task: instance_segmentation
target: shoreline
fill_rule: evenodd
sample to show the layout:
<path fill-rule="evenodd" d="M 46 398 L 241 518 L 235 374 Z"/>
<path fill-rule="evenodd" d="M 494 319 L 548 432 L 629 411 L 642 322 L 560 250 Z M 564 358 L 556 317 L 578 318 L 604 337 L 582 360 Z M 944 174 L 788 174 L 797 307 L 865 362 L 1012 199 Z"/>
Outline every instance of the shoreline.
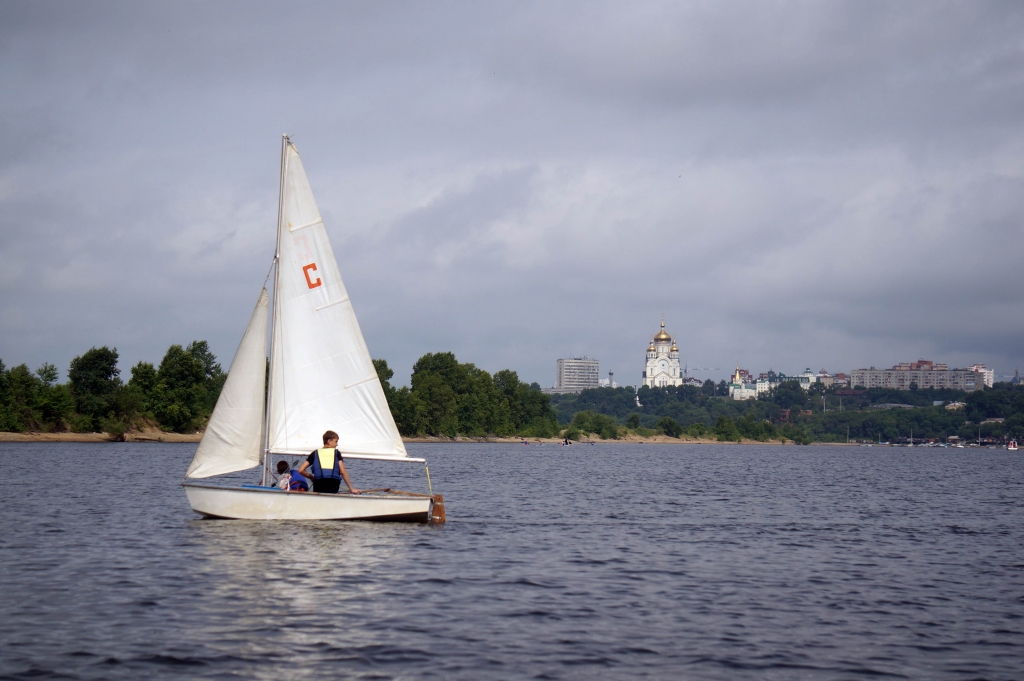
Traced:
<path fill-rule="evenodd" d="M 791 441 L 768 441 L 744 440 L 740 442 L 720 442 L 716 439 L 687 437 L 675 438 L 664 435 L 645 437 L 634 434 L 615 440 L 603 440 L 596 436 L 586 436 L 571 444 L 612 444 L 731 445 L 797 446 Z M 459 436 L 455 438 L 439 437 L 403 437 L 403 443 L 430 444 L 521 444 L 525 441 L 532 445 L 561 445 L 563 438 L 479 437 L 467 437 Z M 78 433 L 68 432 L 54 433 L 32 432 L 26 433 L 0 432 L 0 442 L 53 442 L 110 443 L 114 441 L 108 433 Z M 202 437 L 202 432 L 182 434 L 148 430 L 143 432 L 125 433 L 124 442 L 198 443 Z M 861 443 L 837 443 L 813 442 L 806 446 L 859 446 Z"/>
<path fill-rule="evenodd" d="M 111 443 L 116 441 L 107 433 L 80 433 L 68 432 L 54 433 L 32 432 L 25 433 L 9 432 L 0 432 L 0 442 L 64 442 L 91 443 Z M 198 443 L 202 437 L 202 433 L 190 433 L 186 434 L 161 432 L 145 432 L 125 433 L 123 442 L 149 442 Z"/>
<path fill-rule="evenodd" d="M 745 439 L 740 442 L 720 442 L 716 439 L 708 438 L 696 438 L 685 436 L 678 438 L 662 435 L 646 437 L 635 435 L 630 435 L 617 439 L 602 440 L 597 436 L 586 436 L 577 441 L 571 441 L 571 444 L 658 444 L 681 445 L 752 445 L 775 446 L 800 446 L 791 441 L 768 440 L 763 442 L 755 440 Z M 509 438 L 487 437 L 466 437 L 460 436 L 455 438 L 439 437 L 413 437 L 403 438 L 404 443 L 443 444 L 477 444 L 481 443 L 504 444 L 521 444 L 524 440 L 531 444 L 548 444 L 559 445 L 563 442 L 562 438 L 531 438 L 513 437 Z M 807 446 L 860 446 L 861 443 L 842 443 L 812 442 Z"/>

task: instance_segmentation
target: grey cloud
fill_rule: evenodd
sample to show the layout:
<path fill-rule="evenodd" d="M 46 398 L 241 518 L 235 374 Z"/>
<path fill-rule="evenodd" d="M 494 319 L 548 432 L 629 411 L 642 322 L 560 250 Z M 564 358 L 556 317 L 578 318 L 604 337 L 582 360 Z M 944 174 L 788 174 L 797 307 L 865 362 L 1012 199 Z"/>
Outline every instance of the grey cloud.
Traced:
<path fill-rule="evenodd" d="M 1012 272 L 1024 253 L 1022 241 L 1024 10 L 1011 3 L 854 3 L 318 4 L 85 4 L 6 3 L 0 13 L 0 354 L 5 363 L 54 361 L 60 366 L 93 344 L 118 345 L 126 366 L 138 359 L 158 360 L 167 344 L 205 337 L 227 365 L 270 261 L 276 212 L 278 134 L 290 132 L 298 143 L 371 350 L 394 364 L 401 381 L 422 352 L 447 349 L 490 370 L 513 367 L 529 380 L 551 383 L 556 356 L 589 353 L 626 383 L 638 380 L 644 346 L 663 312 L 690 365 L 792 370 L 890 364 L 917 355 L 955 363 L 984 360 L 1004 374 L 1019 362 L 1022 311 Z"/>

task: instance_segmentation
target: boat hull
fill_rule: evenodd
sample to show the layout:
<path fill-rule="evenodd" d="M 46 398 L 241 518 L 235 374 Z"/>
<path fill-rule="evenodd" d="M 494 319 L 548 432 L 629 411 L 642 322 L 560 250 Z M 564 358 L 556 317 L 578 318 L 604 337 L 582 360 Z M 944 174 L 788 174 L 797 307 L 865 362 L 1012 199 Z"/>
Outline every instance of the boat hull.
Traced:
<path fill-rule="evenodd" d="M 414 522 L 426 523 L 430 520 L 433 501 L 430 496 L 410 496 L 392 493 L 355 495 L 346 493 L 328 494 L 288 492 L 274 488 L 254 487 L 222 487 L 185 483 L 183 485 L 192 510 L 208 518 L 263 520 L 360 520 Z"/>

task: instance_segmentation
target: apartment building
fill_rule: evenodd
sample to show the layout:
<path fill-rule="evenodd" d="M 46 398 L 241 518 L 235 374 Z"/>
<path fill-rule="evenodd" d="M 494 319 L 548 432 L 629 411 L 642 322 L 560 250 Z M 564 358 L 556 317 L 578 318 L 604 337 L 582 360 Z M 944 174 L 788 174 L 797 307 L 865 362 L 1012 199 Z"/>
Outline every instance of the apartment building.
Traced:
<path fill-rule="evenodd" d="M 890 388 L 908 390 L 914 383 L 919 389 L 936 388 L 947 388 L 967 391 L 982 390 L 986 384 L 984 372 L 971 369 L 949 369 L 947 365 L 922 359 L 915 362 L 904 362 L 896 365 L 889 369 L 859 369 L 851 371 L 851 387 L 862 386 L 866 388 Z"/>

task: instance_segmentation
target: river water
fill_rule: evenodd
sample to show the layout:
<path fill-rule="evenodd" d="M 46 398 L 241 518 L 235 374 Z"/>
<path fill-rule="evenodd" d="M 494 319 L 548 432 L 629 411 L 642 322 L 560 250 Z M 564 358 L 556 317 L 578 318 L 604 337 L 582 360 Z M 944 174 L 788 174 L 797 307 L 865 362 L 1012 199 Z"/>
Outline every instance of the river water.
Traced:
<path fill-rule="evenodd" d="M 0 538 L 0 677 L 19 679 L 308 679 L 325 677 L 381 679 L 858 679 L 863 678 L 1024 679 L 1024 456 L 1006 451 L 891 448 L 634 445 L 410 445 L 411 455 L 428 457 L 435 490 L 444 493 L 449 522 L 443 526 L 317 522 L 299 523 L 202 520 L 191 512 L 178 482 L 196 446 L 176 444 L 2 444 L 0 458 L 8 482 Z M 349 462 L 356 485 L 426 488 L 420 465 Z"/>

